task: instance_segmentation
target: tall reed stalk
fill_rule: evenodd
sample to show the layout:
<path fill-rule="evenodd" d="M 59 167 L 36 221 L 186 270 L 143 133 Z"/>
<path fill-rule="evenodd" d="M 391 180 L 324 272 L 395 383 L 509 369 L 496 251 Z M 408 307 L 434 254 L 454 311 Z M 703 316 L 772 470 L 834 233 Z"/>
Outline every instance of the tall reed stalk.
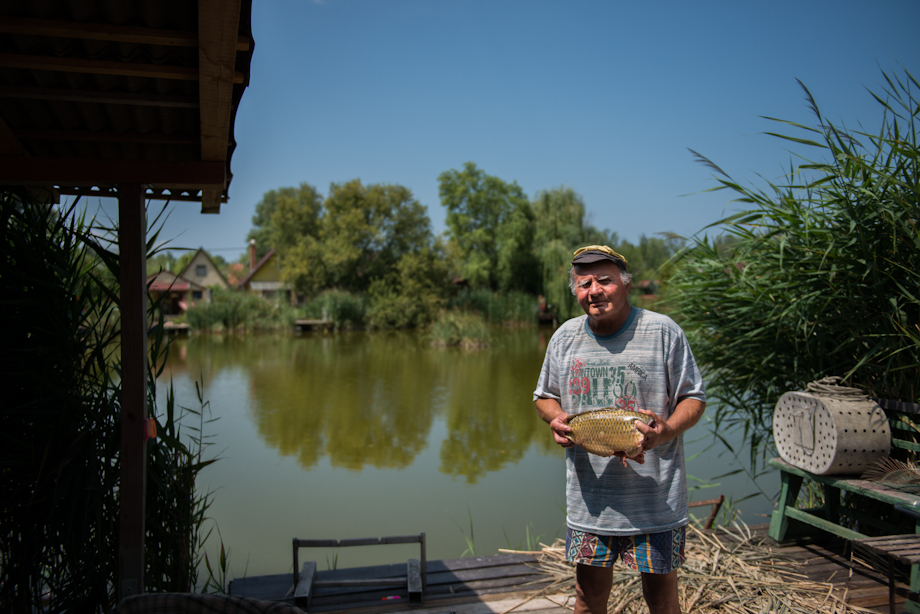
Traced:
<path fill-rule="evenodd" d="M 877 132 L 851 129 L 828 122 L 803 84 L 816 124 L 812 127 L 770 118 L 766 119 L 796 130 L 797 135 L 767 134 L 814 150 L 818 156 L 793 165 L 784 181 L 758 189 L 741 186 L 703 156 L 698 158 L 717 173 L 719 188 L 733 191 L 749 209 L 706 227 L 723 229 L 729 240 L 712 241 L 699 235 L 677 257 L 668 300 L 688 334 L 695 355 L 703 368 L 716 433 L 733 428 L 743 429 L 754 468 L 759 454 L 772 454 L 772 413 L 779 396 L 822 377 L 836 375 L 876 396 L 915 402 L 920 401 L 920 150 L 917 133 L 920 104 L 917 81 L 907 72 L 900 78 L 883 72 L 886 86 L 874 97 L 886 112 Z"/>
<path fill-rule="evenodd" d="M 0 367 L 4 377 L 4 401 L 0 409 L 0 510 L 0 610 L 14 612 L 47 611 L 102 611 L 112 605 L 113 582 L 117 568 L 117 499 L 119 432 L 119 388 L 111 373 L 119 328 L 117 307 L 102 280 L 104 274 L 88 245 L 81 238 L 88 230 L 88 222 L 70 210 L 35 204 L 15 191 L 0 191 L 0 288 L 6 332 Z"/>
<path fill-rule="evenodd" d="M 0 372 L 4 377 L 4 401 L 0 406 L 0 547 L 0 612 L 109 612 L 114 605 L 118 555 L 118 492 L 120 464 L 120 324 L 117 251 L 101 236 L 117 237 L 115 228 L 102 228 L 76 213 L 76 203 L 65 209 L 36 203 L 27 195 L 8 190 L 0 192 L 0 294 L 7 328 Z M 208 499 L 194 490 L 194 477 L 206 462 L 180 440 L 176 419 L 168 414 L 155 443 L 148 444 L 147 567 L 148 590 L 183 591 L 196 586 L 197 560 L 196 540 Z M 148 399 L 155 408 L 155 383 L 166 349 L 161 328 L 155 326 L 148 375 Z M 155 232 L 147 248 L 156 243 Z M 151 304 L 151 319 L 157 305 Z"/>

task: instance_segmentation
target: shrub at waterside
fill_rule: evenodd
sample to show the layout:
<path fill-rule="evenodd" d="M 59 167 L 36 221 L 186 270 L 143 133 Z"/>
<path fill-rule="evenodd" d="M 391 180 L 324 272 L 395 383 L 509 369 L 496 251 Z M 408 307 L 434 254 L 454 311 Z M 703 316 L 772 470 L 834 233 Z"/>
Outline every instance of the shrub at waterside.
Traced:
<path fill-rule="evenodd" d="M 907 72 L 901 79 L 885 74 L 886 88 L 874 97 L 886 110 L 882 127 L 876 134 L 834 125 L 821 115 L 810 93 L 807 97 L 818 122 L 814 128 L 783 122 L 803 132 L 803 136 L 772 135 L 819 150 L 822 160 L 797 164 L 786 181 L 761 191 L 740 186 L 705 158 L 700 158 L 719 173 L 720 186 L 739 193 L 738 201 L 752 205 L 751 209 L 711 225 L 722 225 L 730 240 L 714 243 L 703 236 L 678 256 L 679 265 L 669 283 L 671 305 L 691 339 L 694 352 L 704 369 L 716 430 L 742 426 L 750 439 L 752 464 L 758 452 L 769 452 L 772 442 L 772 413 L 779 396 L 822 377 L 836 375 L 878 397 L 920 402 L 920 217 L 920 149 L 917 138 L 919 102 L 914 93 L 920 86 Z"/>
<path fill-rule="evenodd" d="M 213 288 L 210 302 L 201 302 L 187 310 L 186 316 L 190 329 L 195 332 L 236 332 L 289 330 L 293 327 L 297 312 L 293 307 L 282 302 L 272 302 L 255 295 L 228 289 Z"/>
<path fill-rule="evenodd" d="M 118 557 L 118 501 L 120 437 L 119 321 L 117 277 L 118 257 L 96 238 L 107 232 L 76 216 L 74 210 L 35 204 L 11 191 L 0 192 L 0 291 L 4 295 L 3 320 L 9 322 L 0 369 L 5 376 L 4 401 L 0 407 L 0 428 L 4 437 L 0 450 L 0 608 L 3 612 L 109 612 L 114 605 Z M 147 556 L 145 577 L 150 579 L 148 590 L 193 591 L 196 584 L 200 530 L 208 500 L 195 491 L 195 476 L 204 464 L 199 455 L 178 441 L 178 422 L 170 414 L 155 443 L 148 445 Z M 162 347 L 162 334 L 155 336 L 148 377 L 148 400 L 153 401 L 157 359 Z"/>
<path fill-rule="evenodd" d="M 449 290 L 447 263 L 439 246 L 432 248 L 425 247 L 416 252 L 411 252 L 402 256 L 392 271 L 385 276 L 372 281 L 368 292 L 371 308 L 367 318 L 368 325 L 373 328 L 402 328 L 424 326 L 431 322 L 437 315 L 444 303 L 444 297 Z"/>
<path fill-rule="evenodd" d="M 482 316 L 478 314 L 455 311 L 445 311 L 433 322 L 429 330 L 429 337 L 433 344 L 441 346 L 458 346 L 468 349 L 488 347 L 491 342 L 489 327 Z"/>
<path fill-rule="evenodd" d="M 515 325 L 536 323 L 538 304 L 536 297 L 524 292 L 496 292 L 486 289 L 479 289 L 475 290 L 463 289 L 450 303 L 451 307 L 480 314 L 487 321 L 492 324 Z"/>
<path fill-rule="evenodd" d="M 332 321 L 336 329 L 343 329 L 362 328 L 366 313 L 365 297 L 360 294 L 355 294 L 345 291 L 332 289 L 324 291 L 305 305 L 303 309 L 307 318 L 314 319 L 322 319 Z"/>

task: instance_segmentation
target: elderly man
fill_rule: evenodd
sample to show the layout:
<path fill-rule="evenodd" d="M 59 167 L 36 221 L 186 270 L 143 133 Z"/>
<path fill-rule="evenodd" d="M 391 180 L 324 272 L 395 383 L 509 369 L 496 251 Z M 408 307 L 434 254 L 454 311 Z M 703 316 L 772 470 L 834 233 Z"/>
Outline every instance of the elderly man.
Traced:
<path fill-rule="evenodd" d="M 612 585 L 612 566 L 619 556 L 628 567 L 641 571 L 643 594 L 652 614 L 679 613 L 677 570 L 684 561 L 685 531 L 689 516 L 682 433 L 697 423 L 705 408 L 705 395 L 700 374 L 683 331 L 667 316 L 631 306 L 628 301 L 631 281 L 626 258 L 606 246 L 591 245 L 575 251 L 570 274 L 570 286 L 585 314 L 563 323 L 551 338 L 533 397 L 538 414 L 549 425 L 556 443 L 566 448 L 567 558 L 576 564 L 576 614 L 605 614 Z M 635 410 L 654 417 L 649 426 L 637 420 L 636 427 L 643 435 L 640 452 L 629 460 L 620 452 L 607 459 L 576 446 L 564 435 L 572 430 L 564 421 L 572 414 L 607 407 Z"/>

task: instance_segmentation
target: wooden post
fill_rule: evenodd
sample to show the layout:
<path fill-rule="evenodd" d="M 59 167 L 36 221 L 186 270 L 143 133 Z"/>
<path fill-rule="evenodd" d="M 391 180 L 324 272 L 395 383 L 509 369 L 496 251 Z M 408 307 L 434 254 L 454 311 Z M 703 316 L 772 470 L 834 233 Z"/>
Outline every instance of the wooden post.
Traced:
<path fill-rule="evenodd" d="M 147 354 L 146 339 L 146 218 L 143 191 L 139 184 L 119 184 L 118 189 L 118 235 L 120 266 L 121 349 L 122 369 L 121 436 L 119 504 L 119 573 L 116 590 L 119 600 L 131 595 L 144 593 L 144 557 L 146 472 L 146 444 L 144 436 L 144 422 L 147 418 L 146 397 Z"/>

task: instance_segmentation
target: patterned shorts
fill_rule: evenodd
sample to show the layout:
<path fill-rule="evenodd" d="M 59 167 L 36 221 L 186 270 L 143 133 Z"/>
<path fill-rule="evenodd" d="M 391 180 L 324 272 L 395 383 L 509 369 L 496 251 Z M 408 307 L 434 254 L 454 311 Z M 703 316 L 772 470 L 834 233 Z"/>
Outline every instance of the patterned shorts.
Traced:
<path fill-rule="evenodd" d="M 569 562 L 599 567 L 612 567 L 619 556 L 627 567 L 645 573 L 666 574 L 682 566 L 685 560 L 686 526 L 658 533 L 623 536 L 603 536 L 580 531 L 569 528 L 567 532 L 566 545 L 566 555 Z"/>

